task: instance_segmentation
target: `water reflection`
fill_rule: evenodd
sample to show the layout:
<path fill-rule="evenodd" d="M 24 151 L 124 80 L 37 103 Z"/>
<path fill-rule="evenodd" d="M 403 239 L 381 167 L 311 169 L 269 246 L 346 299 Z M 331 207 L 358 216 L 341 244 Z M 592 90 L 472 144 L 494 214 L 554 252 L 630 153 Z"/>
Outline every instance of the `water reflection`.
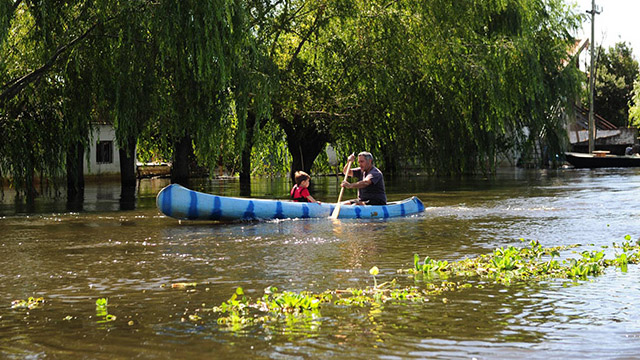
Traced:
<path fill-rule="evenodd" d="M 67 199 L 67 212 L 82 212 L 84 209 L 84 188 L 79 190 L 68 194 Z"/>
<path fill-rule="evenodd" d="M 245 197 L 250 197 L 251 195 L 251 183 L 250 179 L 248 180 L 242 180 L 239 182 L 240 190 L 239 195 Z"/>
<path fill-rule="evenodd" d="M 130 210 L 134 210 L 136 206 L 136 197 L 137 193 L 136 191 L 136 187 L 122 186 L 121 191 L 119 202 L 120 207 L 119 208 L 120 211 Z"/>

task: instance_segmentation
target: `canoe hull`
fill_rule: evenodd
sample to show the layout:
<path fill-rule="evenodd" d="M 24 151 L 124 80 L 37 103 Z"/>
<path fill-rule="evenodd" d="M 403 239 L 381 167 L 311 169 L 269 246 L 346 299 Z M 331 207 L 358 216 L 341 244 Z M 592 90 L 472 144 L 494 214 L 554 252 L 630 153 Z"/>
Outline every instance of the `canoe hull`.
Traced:
<path fill-rule="evenodd" d="M 610 155 L 599 157 L 583 153 L 565 153 L 566 160 L 576 168 L 596 168 L 619 167 L 640 167 L 640 157 L 634 156 L 622 156 Z"/>
<path fill-rule="evenodd" d="M 328 218 L 337 204 L 333 203 L 305 203 L 277 200 L 238 198 L 213 195 L 191 190 L 176 184 L 172 184 L 160 190 L 155 201 L 158 208 L 164 215 L 183 220 L 245 220 L 299 218 Z M 387 218 L 414 214 L 424 211 L 424 205 L 416 196 L 402 201 L 382 206 L 341 205 L 339 218 Z"/>

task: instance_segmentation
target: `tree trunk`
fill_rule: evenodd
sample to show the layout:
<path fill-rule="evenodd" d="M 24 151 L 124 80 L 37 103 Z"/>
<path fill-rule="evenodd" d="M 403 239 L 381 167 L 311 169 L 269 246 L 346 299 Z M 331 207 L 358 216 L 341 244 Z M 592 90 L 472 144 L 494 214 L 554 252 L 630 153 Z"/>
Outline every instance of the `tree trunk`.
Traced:
<path fill-rule="evenodd" d="M 186 134 L 175 144 L 171 174 L 171 182 L 183 185 L 188 185 L 189 175 L 189 167 L 191 155 L 193 154 L 193 149 L 190 135 Z"/>
<path fill-rule="evenodd" d="M 72 202 L 79 197 L 83 197 L 85 183 L 84 180 L 84 147 L 81 142 L 77 142 L 70 146 L 67 151 L 66 167 L 67 181 L 67 199 Z"/>
<path fill-rule="evenodd" d="M 26 184 L 25 191 L 26 199 L 28 206 L 34 206 L 34 201 L 38 194 L 35 185 L 35 159 L 32 153 L 29 156 L 29 166 L 26 167 Z"/>
<path fill-rule="evenodd" d="M 120 210 L 135 210 L 136 200 L 136 186 L 124 186 L 124 184 L 121 188 L 121 195 L 119 201 L 120 206 Z"/>
<path fill-rule="evenodd" d="M 121 185 L 123 188 L 127 187 L 131 187 L 135 188 L 137 180 L 136 171 L 136 158 L 135 154 L 136 148 L 136 138 L 128 138 L 125 148 L 119 148 L 120 163 Z"/>
<path fill-rule="evenodd" d="M 250 183 L 251 165 L 251 152 L 254 140 L 253 138 L 254 134 L 254 129 L 256 122 L 256 117 L 254 112 L 248 112 L 246 122 L 246 129 L 245 140 L 243 148 L 241 155 L 241 167 L 239 176 L 240 178 L 240 183 Z"/>
<path fill-rule="evenodd" d="M 294 140 L 287 140 L 292 157 L 292 162 L 290 176 L 294 180 L 295 172 L 301 170 L 307 173 L 311 173 L 311 168 L 315 160 L 320 153 L 325 147 L 328 141 L 318 138 L 306 140 L 292 139 Z"/>
<path fill-rule="evenodd" d="M 293 124 L 283 119 L 278 119 L 287 136 L 287 144 L 292 157 L 292 163 L 290 172 L 290 176 L 293 181 L 295 172 L 301 170 L 310 173 L 311 168 L 316 158 L 325 147 L 329 139 L 328 135 L 322 132 L 310 123 L 304 124 L 302 120 L 298 118 L 294 118 Z"/>
<path fill-rule="evenodd" d="M 385 174 L 392 175 L 397 174 L 398 158 L 396 154 L 395 147 L 387 146 L 382 147 L 383 158 L 384 164 L 384 168 Z"/>

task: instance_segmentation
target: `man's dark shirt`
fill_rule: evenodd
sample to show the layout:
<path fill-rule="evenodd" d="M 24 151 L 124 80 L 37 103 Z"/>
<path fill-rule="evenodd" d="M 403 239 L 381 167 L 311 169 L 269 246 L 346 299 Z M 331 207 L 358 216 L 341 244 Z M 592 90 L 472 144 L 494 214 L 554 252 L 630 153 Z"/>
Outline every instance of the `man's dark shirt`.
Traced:
<path fill-rule="evenodd" d="M 387 200 L 386 195 L 384 182 L 382 173 L 374 166 L 368 172 L 364 172 L 359 168 L 352 169 L 354 178 L 355 176 L 359 181 L 364 180 L 371 180 L 371 184 L 365 188 L 358 189 L 358 197 L 361 201 L 366 202 L 368 201 L 367 205 L 385 205 Z"/>

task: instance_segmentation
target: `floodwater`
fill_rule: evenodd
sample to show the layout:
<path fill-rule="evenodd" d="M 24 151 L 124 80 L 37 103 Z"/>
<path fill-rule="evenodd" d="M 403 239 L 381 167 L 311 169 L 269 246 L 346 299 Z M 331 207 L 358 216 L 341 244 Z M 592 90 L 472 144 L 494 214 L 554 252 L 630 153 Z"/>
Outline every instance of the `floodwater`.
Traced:
<path fill-rule="evenodd" d="M 343 220 L 335 223 L 322 219 L 232 223 L 182 222 L 161 216 L 155 207 L 155 194 L 168 182 L 164 180 L 143 180 L 132 197 L 121 195 L 118 184 L 89 184 L 82 202 L 70 204 L 63 198 L 45 197 L 26 207 L 7 188 L 0 203 L 0 358 L 16 359 L 67 358 L 111 359 L 116 358 L 256 358 L 289 359 L 321 358 L 388 359 L 425 358 L 632 358 L 640 355 L 640 266 L 630 265 L 627 272 L 608 267 L 603 275 L 568 284 L 566 280 L 535 281 L 505 285 L 475 282 L 474 287 L 430 298 L 426 303 L 389 303 L 376 308 L 324 305 L 312 323 L 283 322 L 270 327 L 254 325 L 237 332 L 217 323 L 217 314 L 200 312 L 201 320 L 189 319 L 198 310 L 215 306 L 228 299 L 239 285 L 252 300 L 261 297 L 266 286 L 276 286 L 280 290 L 322 292 L 329 289 L 364 288 L 373 284 L 368 271 L 374 265 L 379 268 L 378 282 L 396 279 L 407 282 L 407 276 L 395 272 L 413 266 L 413 253 L 450 261 L 479 256 L 502 246 L 522 246 L 521 238 L 540 241 L 544 247 L 581 244 L 575 251 L 607 247 L 607 256 L 613 256 L 612 242 L 621 243 L 628 234 L 634 241 L 640 238 L 640 169 L 538 171 L 504 170 L 495 176 L 452 179 L 413 177 L 386 180 L 390 201 L 416 195 L 424 201 L 427 211 L 417 216 L 384 220 Z M 286 198 L 289 185 L 284 179 L 254 179 L 251 188 L 251 197 Z M 197 181 L 193 189 L 238 197 L 241 191 L 236 179 Z M 336 201 L 338 189 L 336 177 L 314 178 L 313 196 L 323 201 Z M 12 309 L 12 300 L 42 297 L 46 302 L 35 309 Z M 108 313 L 117 318 L 107 322 L 94 303 L 100 298 L 108 298 Z M 177 282 L 197 282 L 196 288 L 172 288 Z"/>

